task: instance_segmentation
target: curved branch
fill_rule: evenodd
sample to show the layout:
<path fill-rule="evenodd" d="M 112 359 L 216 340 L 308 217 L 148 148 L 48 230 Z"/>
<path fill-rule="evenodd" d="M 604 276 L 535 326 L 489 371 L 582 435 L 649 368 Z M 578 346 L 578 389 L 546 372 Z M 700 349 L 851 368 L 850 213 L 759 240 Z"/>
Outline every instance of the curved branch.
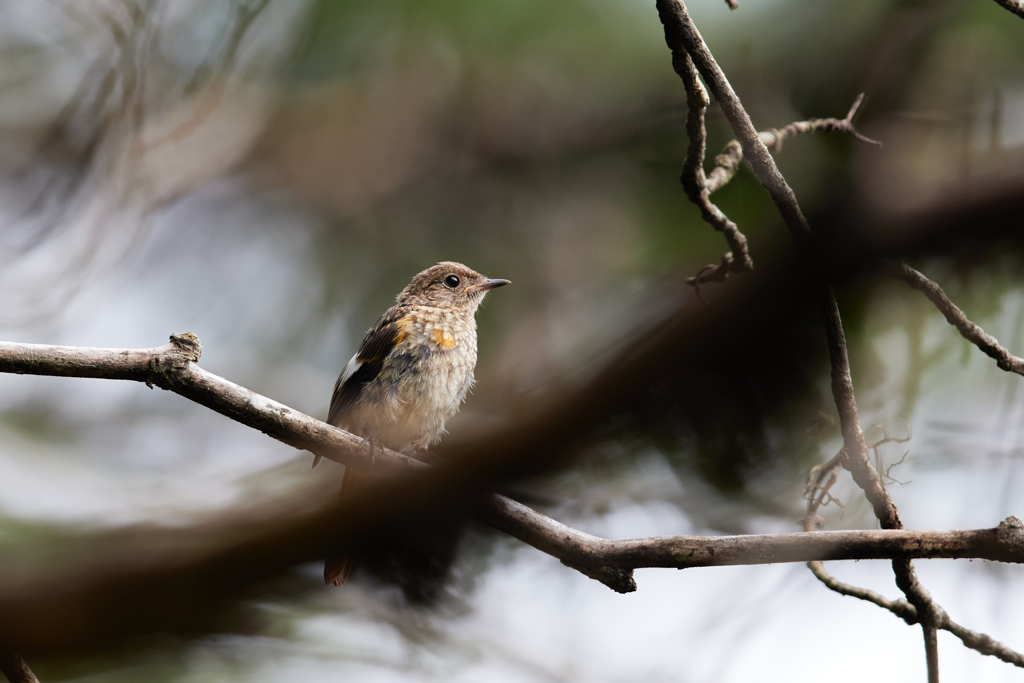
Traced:
<path fill-rule="evenodd" d="M 769 193 L 788 228 L 800 244 L 811 237 L 811 231 L 794 193 L 777 167 L 769 151 L 763 142 L 724 73 L 718 65 L 690 17 L 684 3 L 680 0 L 657 0 L 656 4 L 664 29 L 666 42 L 675 60 L 677 52 L 688 54 L 727 118 L 756 176 Z"/>
<path fill-rule="evenodd" d="M 853 122 L 864 99 L 864 92 L 858 95 L 844 119 L 826 118 L 792 123 L 780 129 L 769 129 L 758 134 L 761 141 L 771 151 L 777 153 L 782 149 L 783 142 L 799 134 L 811 134 L 817 132 L 839 132 L 847 134 L 862 142 L 878 146 L 883 143 L 866 137 L 856 130 Z M 743 159 L 743 148 L 737 140 L 733 140 L 725 145 L 721 153 L 715 157 L 715 168 L 708 174 L 707 181 L 708 192 L 714 193 L 730 181 L 738 170 Z"/>
<path fill-rule="evenodd" d="M 1024 563 L 1024 525 L 1013 516 L 993 529 L 953 531 L 869 530 L 729 536 L 669 536 L 622 540 L 608 540 L 579 531 L 536 512 L 524 505 L 502 496 L 495 496 L 486 504 L 482 519 L 488 524 L 570 565 L 592 569 L 607 567 L 623 569 L 652 568 L 686 569 L 695 567 L 749 565 L 827 560 L 974 558 L 1016 563 Z"/>
<path fill-rule="evenodd" d="M 174 392 L 289 445 L 364 471 L 373 469 L 375 473 L 396 472 L 425 467 L 422 463 L 394 451 L 372 454 L 363 447 L 363 439 L 313 418 L 204 370 L 196 365 L 202 353 L 202 345 L 194 334 L 184 333 L 172 335 L 168 344 L 152 349 L 112 349 L 57 346 L 0 342 L 0 372 L 8 373 L 137 381 Z"/>
<path fill-rule="evenodd" d="M 753 269 L 753 263 L 745 237 L 734 223 L 710 200 L 703 166 L 706 149 L 706 134 L 704 115 L 709 99 L 690 57 L 684 52 L 673 53 L 673 66 L 686 87 L 688 110 L 686 128 L 689 140 L 686 157 L 680 175 L 680 180 L 689 199 L 701 210 L 702 218 L 716 230 L 722 232 L 731 250 L 724 255 L 720 265 L 704 267 L 698 275 L 687 279 L 687 283 L 695 287 L 699 298 L 701 284 L 711 281 L 724 281 L 731 272 L 741 272 Z"/>
<path fill-rule="evenodd" d="M 355 534 L 407 508 L 426 509 L 427 504 L 451 500 L 466 473 L 443 467 L 429 468 L 396 452 L 378 452 L 374 466 L 389 463 L 388 471 L 415 474 L 383 481 L 349 504 L 310 511 L 305 496 L 302 511 L 276 511 L 265 518 L 240 520 L 192 529 L 140 531 L 153 547 L 140 558 L 137 534 L 101 536 L 89 546 L 106 548 L 85 572 L 76 572 L 73 582 L 62 576 L 38 577 L 0 591 L 0 640 L 25 652 L 42 647 L 54 649 L 189 624 L 238 587 L 318 557 L 333 535 Z M 921 558 L 926 557 L 975 558 L 1024 563 L 1024 525 L 1014 517 L 994 529 L 966 531 L 863 531 L 723 537 L 662 537 L 610 541 L 580 532 L 502 496 L 490 493 L 476 509 L 476 517 L 622 593 L 637 589 L 631 571 L 640 567 L 692 567 L 835 559 Z M 0 371 L 134 380 L 164 387 L 294 446 L 303 447 L 361 469 L 371 465 L 359 450 L 362 440 L 197 368 L 202 346 L 192 334 L 174 335 L 170 344 L 154 349 L 91 349 L 0 343 Z M 991 639 L 942 622 L 1005 659 L 1008 650 Z"/>
<path fill-rule="evenodd" d="M 924 627 L 924 633 L 929 672 L 937 672 L 937 642 L 934 637 L 936 627 L 951 633 L 961 640 L 966 647 L 1019 667 L 1024 667 L 1024 656 L 986 635 L 972 631 L 952 621 L 941 608 L 934 628 Z M 826 570 L 822 561 L 815 560 L 806 563 L 813 575 L 828 588 L 836 593 L 866 601 L 891 612 L 909 625 L 920 624 L 917 607 L 903 599 L 892 601 L 876 592 L 847 584 L 835 578 Z M 809 533 L 815 532 L 820 519 L 817 514 L 819 507 L 834 499 L 828 491 L 836 481 L 836 471 L 842 458 L 841 454 L 825 465 L 814 469 L 809 477 L 807 514 L 804 519 L 804 530 Z M 1024 526 L 1017 517 L 1009 517 L 996 528 L 997 533 L 1017 533 Z"/>
<path fill-rule="evenodd" d="M 689 111 L 687 122 L 689 141 L 688 152 L 680 178 L 688 196 L 701 210 L 703 219 L 724 234 L 731 250 L 724 255 L 720 263 L 707 265 L 697 275 L 687 279 L 687 283 L 695 287 L 699 296 L 699 286 L 707 282 L 720 282 L 726 280 L 731 272 L 742 272 L 753 268 L 746 238 L 709 198 L 710 194 L 720 189 L 730 181 L 738 171 L 743 159 L 743 148 L 737 140 L 731 140 L 715 158 L 715 166 L 706 177 L 703 170 L 706 135 L 704 124 L 704 111 L 708 103 L 707 95 L 698 78 L 696 70 L 688 54 L 681 52 L 672 54 L 674 67 L 686 86 Z M 880 146 L 880 142 L 864 137 L 852 123 L 865 97 L 862 92 L 856 99 L 844 119 L 813 119 L 789 124 L 780 130 L 772 129 L 759 133 L 760 140 L 774 153 L 781 151 L 783 142 L 799 134 L 809 134 L 817 132 L 844 132 L 863 142 Z"/>
<path fill-rule="evenodd" d="M 904 281 L 912 288 L 923 293 L 939 310 L 950 324 L 956 328 L 962 336 L 996 361 L 999 368 L 1009 372 L 1024 375 L 1024 359 L 1015 356 L 1002 346 L 996 339 L 970 320 L 948 297 L 939 285 L 905 263 L 894 263 L 889 266 L 890 274 Z"/>
<path fill-rule="evenodd" d="M 844 444 L 841 462 L 864 492 L 883 529 L 903 529 L 903 524 L 896 507 L 878 475 L 870 464 L 867 445 L 860 425 L 851 376 L 845 336 L 835 295 L 830 285 L 826 285 L 820 303 L 828 344 L 831 366 L 833 396 L 839 415 Z M 892 565 L 897 585 L 914 607 L 924 633 L 929 680 L 937 680 L 937 642 L 934 631 L 948 618 L 918 579 L 913 565 L 908 558 L 893 559 Z"/>
<path fill-rule="evenodd" d="M 675 61 L 677 53 L 685 52 L 691 58 L 721 107 L 758 179 L 766 189 L 798 246 L 809 248 L 813 241 L 813 234 L 792 189 L 782 175 L 736 94 L 693 23 L 682 0 L 657 0 L 659 15 L 664 26 L 666 40 Z M 898 512 L 868 461 L 866 444 L 859 424 L 844 335 L 834 292 L 826 280 L 820 292 L 820 302 L 832 365 L 832 389 L 840 417 L 846 456 L 842 462 L 865 492 L 883 528 L 902 529 Z M 930 665 L 937 661 L 930 631 L 935 628 L 941 611 L 918 580 L 910 560 L 893 560 L 897 583 L 920 613 L 928 648 L 929 677 L 936 678 L 939 672 Z"/>

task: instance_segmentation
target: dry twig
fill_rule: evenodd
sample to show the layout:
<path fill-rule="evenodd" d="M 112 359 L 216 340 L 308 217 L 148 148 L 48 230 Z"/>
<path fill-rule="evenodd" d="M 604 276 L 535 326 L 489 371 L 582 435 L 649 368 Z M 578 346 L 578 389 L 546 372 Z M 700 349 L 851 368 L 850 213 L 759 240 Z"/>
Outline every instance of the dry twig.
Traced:
<path fill-rule="evenodd" d="M 665 30 L 666 43 L 672 52 L 674 62 L 679 51 L 688 54 L 722 108 L 756 176 L 767 190 L 797 244 L 806 250 L 812 249 L 813 234 L 794 193 L 777 167 L 768 149 L 754 127 L 748 115 L 691 19 L 682 0 L 656 0 L 659 14 Z M 842 462 L 865 493 L 883 527 L 889 529 L 902 529 L 902 523 L 895 507 L 869 462 L 865 440 L 859 424 L 847 353 L 845 337 L 834 292 L 831 285 L 824 282 L 820 292 L 820 304 L 831 359 L 833 396 L 839 413 L 845 454 Z M 938 680 L 937 653 L 935 646 L 934 630 L 940 622 L 941 611 L 917 578 L 910 560 L 893 560 L 897 584 L 917 610 L 924 631 L 930 682 Z"/>
<path fill-rule="evenodd" d="M 988 636 L 967 629 L 951 620 L 946 612 L 933 603 L 934 628 L 923 628 L 930 678 L 938 674 L 936 629 L 946 630 L 961 640 L 966 647 L 1019 667 L 1024 667 L 1024 656 L 1016 652 Z M 920 623 L 917 607 L 906 600 L 892 601 L 873 591 L 839 581 L 826 570 L 822 561 L 814 560 L 806 563 L 813 575 L 827 587 L 837 593 L 869 602 L 889 611 L 910 625 Z M 838 456 L 825 465 L 812 468 L 805 491 L 809 491 L 807 513 L 804 520 L 804 532 L 815 532 L 820 524 L 817 509 L 835 500 L 828 491 L 836 481 L 837 470 L 844 454 L 840 452 Z M 1001 533 L 1015 534 L 1017 529 L 1024 529 L 1024 524 L 1015 516 L 1003 521 L 997 528 Z M 903 439 L 893 438 L 883 428 L 883 439 L 868 444 L 868 448 L 876 448 L 884 443 L 907 441 L 909 437 Z M 902 568 L 916 582 L 916 577 L 911 566 L 909 572 Z M 901 559 L 909 565 L 907 557 Z"/>
<path fill-rule="evenodd" d="M 477 513 L 483 521 L 551 555 L 620 592 L 635 590 L 631 570 L 641 567 L 689 567 L 817 560 L 940 557 L 968 557 L 1024 563 L 1024 532 L 1019 525 L 992 530 L 942 532 L 868 531 L 721 537 L 661 537 L 627 540 L 606 540 L 580 532 L 502 496 L 491 494 L 484 499 Z M 399 477 L 372 492 L 373 496 L 341 511 L 351 533 L 360 520 L 365 526 L 384 510 L 400 507 L 414 489 L 439 498 L 452 492 L 426 480 L 424 475 L 458 477 L 459 472 L 435 471 L 396 452 L 378 451 L 372 463 L 359 438 L 325 424 L 196 367 L 202 345 L 192 334 L 175 335 L 169 345 L 155 349 L 93 349 L 0 343 L 0 371 L 27 374 L 127 379 L 161 386 L 287 443 L 364 470 L 370 467 L 389 473 L 413 473 L 415 478 Z M 215 545 L 197 553 L 198 540 L 186 532 L 172 531 L 157 545 L 164 550 L 151 556 L 141 565 L 124 566 L 123 556 L 109 552 L 111 568 L 93 570 L 108 591 L 133 593 L 133 584 L 168 586 L 172 579 L 189 586 L 189 572 L 217 585 L 232 560 L 266 564 L 243 573 L 229 570 L 230 584 L 315 558 L 340 518 L 334 507 L 312 516 L 277 519 L 264 527 L 250 520 L 235 529 L 209 535 Z M 22 587 L 17 598 L 0 597 L 3 613 L 18 623 L 25 610 L 47 615 L 83 608 L 81 601 L 95 606 L 90 580 L 80 579 L 56 593 L 48 586 L 35 591 Z M 181 547 L 189 547 L 189 567 L 183 570 L 178 554 Z M 17 636 L 0 622 L 0 633 L 5 639 Z M 216 546 L 226 537 L 236 539 L 231 547 Z M 127 570 L 132 578 L 129 584 L 118 578 Z M 101 601 L 116 609 L 117 601 Z"/>
<path fill-rule="evenodd" d="M 834 578 L 825 570 L 823 562 L 815 560 L 806 563 L 814 576 L 830 589 L 840 594 L 853 597 L 870 602 L 890 611 L 902 618 L 910 625 L 916 622 L 916 609 L 905 600 L 891 601 L 876 592 L 846 584 Z M 821 520 L 816 511 L 832 499 L 829 490 L 836 481 L 837 474 L 843 454 L 841 453 L 825 465 L 813 468 L 808 483 L 812 493 L 808 500 L 807 513 L 804 519 L 804 532 L 816 532 Z"/>
<path fill-rule="evenodd" d="M 723 234 L 730 248 L 719 265 L 706 266 L 695 276 L 687 279 L 687 283 L 694 287 L 700 298 L 700 285 L 710 281 L 724 281 L 731 271 L 737 273 L 752 269 L 753 265 L 746 238 L 737 227 L 709 198 L 710 191 L 707 187 L 703 165 L 706 149 L 706 131 L 704 121 L 704 113 L 709 103 L 708 97 L 690 57 L 684 52 L 673 52 L 673 67 L 683 81 L 687 92 L 688 113 L 686 126 L 688 137 L 687 155 L 679 178 L 689 199 L 700 208 L 703 219 Z"/>
<path fill-rule="evenodd" d="M 1024 375 L 1024 359 L 1015 356 L 998 343 L 996 339 L 970 320 L 966 316 L 946 295 L 940 286 L 913 268 L 903 263 L 893 263 L 888 265 L 888 270 L 893 276 L 903 280 L 912 288 L 922 292 L 939 310 L 950 324 L 954 326 L 963 337 L 975 345 L 987 355 L 995 359 L 999 368 L 1009 372 Z"/>
<path fill-rule="evenodd" d="M 781 151 L 784 141 L 801 134 L 809 134 L 817 132 L 840 132 L 848 134 L 860 141 L 881 147 L 881 142 L 865 137 L 854 127 L 853 122 L 864 100 L 864 92 L 858 95 L 844 119 L 829 118 L 825 119 L 811 119 L 806 121 L 792 123 L 779 130 L 771 129 L 758 133 L 760 140 L 771 152 L 776 153 Z M 707 181 L 708 191 L 713 193 L 729 182 L 736 174 L 743 159 L 743 148 L 737 140 L 733 140 L 726 144 L 721 153 L 715 157 L 715 168 L 708 174 Z"/>
<path fill-rule="evenodd" d="M 844 456 L 842 463 L 866 495 L 883 529 L 902 529 L 903 525 L 896 508 L 878 475 L 870 464 L 867 444 L 860 426 L 850 369 L 845 336 L 834 292 L 829 284 L 825 289 L 820 303 L 827 339 L 832 370 L 832 392 L 839 414 L 844 443 Z M 917 578 L 913 565 L 909 560 L 901 559 L 892 561 L 897 584 L 917 611 L 919 621 L 923 627 L 930 682 L 938 680 L 936 640 L 932 632 L 940 625 L 943 612 Z"/>
<path fill-rule="evenodd" d="M 905 600 L 892 601 L 873 591 L 853 586 L 837 580 L 826 570 L 822 561 L 815 560 L 806 563 L 813 575 L 827 587 L 837 593 L 869 602 L 889 611 L 910 625 L 919 623 L 917 607 Z M 962 641 L 965 646 L 982 654 L 992 656 L 1015 666 L 1024 667 L 1024 656 L 986 635 L 969 630 L 953 621 L 941 609 L 937 615 L 936 628 L 948 631 Z M 816 512 L 821 503 L 821 498 L 810 498 L 808 505 L 808 510 L 804 523 L 805 532 L 815 532 L 818 518 Z M 929 672 L 937 671 L 937 642 L 925 634 L 927 654 L 933 659 L 929 662 Z M 1023 526 L 1019 519 L 1011 517 L 1001 523 L 997 529 L 1003 533 L 1014 533 Z M 818 478 L 818 484 L 822 486 L 830 471 L 824 468 Z"/>
<path fill-rule="evenodd" d="M 787 226 L 801 245 L 811 237 L 811 231 L 792 190 L 778 169 L 769 151 L 761 139 L 737 96 L 692 21 L 682 0 L 657 0 L 656 4 L 665 32 L 666 43 L 671 51 L 675 62 L 677 53 L 685 53 L 691 58 L 695 66 L 722 109 L 734 132 L 740 145 L 756 176 L 769 193 Z"/>
<path fill-rule="evenodd" d="M 706 151 L 706 132 L 704 116 L 709 100 L 691 57 L 685 50 L 673 50 L 673 67 L 686 87 L 688 110 L 686 127 L 689 143 L 680 178 L 688 198 L 700 208 L 703 219 L 724 235 L 730 248 L 719 264 L 706 265 L 698 274 L 687 279 L 687 283 L 694 287 L 700 298 L 700 285 L 709 282 L 722 282 L 731 274 L 752 270 L 753 264 L 746 238 L 734 223 L 710 200 L 709 196 L 729 182 L 735 175 L 743 159 L 743 146 L 736 140 L 729 142 L 715 159 L 715 166 L 709 175 L 705 175 L 703 167 Z M 865 97 L 862 92 L 856 99 L 844 119 L 813 119 L 789 124 L 780 130 L 772 129 L 757 134 L 761 141 L 772 152 L 780 152 L 784 141 L 797 135 L 819 132 L 844 132 L 861 141 L 880 146 L 881 143 L 863 136 L 852 123 Z"/>

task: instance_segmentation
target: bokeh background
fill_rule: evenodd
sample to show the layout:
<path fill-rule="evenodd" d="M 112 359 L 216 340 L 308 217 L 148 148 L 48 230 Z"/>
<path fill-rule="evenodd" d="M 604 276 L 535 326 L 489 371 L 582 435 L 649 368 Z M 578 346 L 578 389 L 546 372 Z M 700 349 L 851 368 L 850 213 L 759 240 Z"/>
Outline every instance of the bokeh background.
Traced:
<path fill-rule="evenodd" d="M 490 295 L 481 313 L 478 387 L 451 429 L 454 435 L 492 420 L 535 391 L 573 385 L 694 292 L 681 283 L 727 248 L 686 200 L 677 179 L 685 148 L 685 94 L 672 68 L 654 3 L 631 0 L 376 0 L 369 2 L 254 0 L 0 0 L 0 337 L 13 341 L 119 347 L 156 347 L 172 332 L 194 331 L 205 345 L 202 367 L 316 417 L 325 418 L 333 382 L 362 335 L 414 273 L 440 260 L 457 260 L 515 284 Z M 322 586 L 317 565 L 304 566 L 246 594 L 246 617 L 190 634 L 160 633 L 85 651 L 44 653 L 29 660 L 42 681 L 576 681 L 921 680 L 925 673 L 920 631 L 869 605 L 830 593 L 802 565 L 637 571 L 638 593 L 621 596 L 529 547 L 470 523 L 445 580 L 418 601 L 365 570 L 340 591 Z M 1017 354 L 1024 353 L 1024 301 L 1019 214 L 990 212 L 931 239 L 928 221 L 965 205 L 1002 206 L 1024 192 L 1024 22 L 990 1 L 869 0 L 843 5 L 800 0 L 742 0 L 736 12 L 717 0 L 693 0 L 689 10 L 760 130 L 814 117 L 843 116 L 858 93 L 868 94 L 858 124 L 882 149 L 827 134 L 790 140 L 776 158 L 818 232 L 882 250 L 901 241 L 915 244 L 908 256 L 980 324 Z M 170 393 L 110 381 L 0 376 L 0 546 L 8 577 L 73 571 L 90 560 L 89 534 L 125 527 L 174 528 L 277 502 L 316 485 L 329 497 L 342 471 L 331 462 L 311 472 L 310 458 Z M 630 415 L 555 469 L 514 485 L 533 506 L 575 527 L 606 537 L 796 531 L 807 469 L 835 454 L 841 441 L 832 428 L 824 338 L 811 304 L 788 304 L 749 341 L 757 363 L 667 359 L 692 366 L 663 411 Z M 882 448 L 890 488 L 907 526 L 915 528 L 985 528 L 1024 510 L 1024 383 L 962 340 L 922 296 L 882 277 L 849 278 L 840 292 L 863 422 L 914 438 Z M 923 581 L 955 620 L 1024 649 L 1024 574 L 1018 566 L 932 560 L 917 565 Z M 755 264 L 775 263 L 790 241 L 766 194 L 746 169 L 713 198 L 750 238 Z M 1020 671 L 966 649 L 944 631 L 939 638 L 943 674 L 950 680 L 1018 681 Z M 845 476 L 836 491 L 846 508 L 826 510 L 827 528 L 873 528 L 871 512 Z M 887 562 L 831 565 L 838 578 L 897 597 Z M 720 113 L 709 109 L 709 157 L 732 137 Z M 711 302 L 758 281 L 749 273 L 703 289 Z"/>

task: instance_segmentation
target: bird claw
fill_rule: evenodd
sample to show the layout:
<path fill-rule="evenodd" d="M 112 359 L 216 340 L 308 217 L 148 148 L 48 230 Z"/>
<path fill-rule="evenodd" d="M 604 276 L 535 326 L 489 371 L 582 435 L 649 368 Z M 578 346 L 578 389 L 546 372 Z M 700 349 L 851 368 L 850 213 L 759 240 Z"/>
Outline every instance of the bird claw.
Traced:
<path fill-rule="evenodd" d="M 363 438 L 363 443 L 360 447 L 358 452 L 362 454 L 363 448 L 369 447 L 370 465 L 373 466 L 375 462 L 375 454 L 377 449 L 380 448 L 383 452 L 384 448 L 374 436 L 371 435 Z"/>

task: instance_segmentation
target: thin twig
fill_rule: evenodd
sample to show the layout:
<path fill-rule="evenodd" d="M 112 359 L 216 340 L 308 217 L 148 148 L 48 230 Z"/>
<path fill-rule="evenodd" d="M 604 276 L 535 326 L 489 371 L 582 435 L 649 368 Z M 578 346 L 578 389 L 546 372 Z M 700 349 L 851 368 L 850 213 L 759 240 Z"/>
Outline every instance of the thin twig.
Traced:
<path fill-rule="evenodd" d="M 753 264 L 746 238 L 738 228 L 710 199 L 710 195 L 728 183 L 738 170 L 743 158 L 743 147 L 735 140 L 731 141 L 715 159 L 715 166 L 709 175 L 705 176 L 703 166 L 706 150 L 705 110 L 710 101 L 699 77 L 695 66 L 687 51 L 673 51 L 673 68 L 683 81 L 687 94 L 688 113 L 686 126 L 689 142 L 686 156 L 681 173 L 681 182 L 690 200 L 700 208 L 703 219 L 724 235 L 730 248 L 718 264 L 707 265 L 694 276 L 687 279 L 687 284 L 693 286 L 700 299 L 700 285 L 710 282 L 722 282 L 731 274 L 752 270 Z M 858 96 L 844 119 L 814 119 L 789 124 L 780 130 L 772 129 L 759 134 L 761 142 L 774 152 L 781 151 L 783 141 L 797 135 L 818 132 L 843 132 L 870 144 L 882 145 L 862 135 L 854 128 L 853 121 L 864 98 L 863 93 Z"/>
<path fill-rule="evenodd" d="M 704 115 L 709 100 L 692 61 L 685 52 L 673 53 L 674 69 L 683 81 L 687 92 L 688 112 L 686 126 L 689 142 L 680 177 L 684 190 L 691 201 L 701 210 L 702 218 L 718 231 L 722 232 L 731 250 L 724 255 L 720 264 L 705 267 L 695 276 L 687 279 L 687 283 L 694 287 L 699 298 L 701 284 L 711 281 L 724 281 L 731 272 L 737 273 L 752 270 L 753 264 L 746 239 L 735 224 L 710 200 L 703 168 L 706 148 L 706 134 Z"/>
<path fill-rule="evenodd" d="M 903 526 L 895 506 L 870 463 L 867 444 L 860 426 L 847 353 L 845 336 L 835 296 L 831 286 L 826 286 L 820 301 L 821 314 L 824 324 L 830 357 L 832 390 L 833 398 L 838 410 L 843 441 L 842 466 L 850 471 L 855 481 L 864 492 L 883 529 L 899 529 Z"/>
<path fill-rule="evenodd" d="M 903 599 L 893 601 L 873 591 L 841 582 L 826 570 L 822 561 L 814 560 L 806 563 L 813 575 L 828 588 L 839 594 L 866 601 L 889 611 L 910 625 L 919 624 L 918 611 L 914 605 Z M 1007 663 L 1024 668 L 1024 656 L 986 635 L 969 630 L 953 621 L 942 610 L 937 628 L 948 631 L 962 641 L 965 646 L 982 654 L 995 657 Z M 808 498 L 808 507 L 804 522 L 804 532 L 816 532 L 819 520 L 817 510 L 831 498 L 828 490 L 835 481 L 835 471 L 838 466 L 838 457 L 818 468 L 809 482 L 818 493 Z M 928 631 L 926 627 L 923 631 L 926 642 L 926 657 L 934 657 L 928 667 L 930 677 L 933 671 L 937 674 L 937 641 L 929 643 Z M 997 528 L 997 532 L 1014 534 L 1019 527 L 1024 528 L 1019 519 L 1012 517 L 1003 521 Z"/>
<path fill-rule="evenodd" d="M 860 426 L 843 327 L 834 293 L 830 285 L 826 285 L 820 304 L 828 344 L 832 374 L 832 393 L 839 414 L 844 443 L 844 458 L 841 462 L 864 492 L 883 529 L 902 529 L 903 525 L 898 512 L 880 477 L 871 466 L 866 442 Z M 918 617 L 925 632 L 926 658 L 929 668 L 929 680 L 938 676 L 938 671 L 931 666 L 937 663 L 937 640 L 928 636 L 928 630 L 938 626 L 944 613 L 918 579 L 912 563 L 908 560 L 894 560 L 892 564 L 897 584 L 917 611 Z"/>
<path fill-rule="evenodd" d="M 825 568 L 823 562 L 815 560 L 806 563 L 813 575 L 827 587 L 837 593 L 870 602 L 893 613 L 911 625 L 916 624 L 917 612 L 913 605 L 904 600 L 892 601 L 873 591 L 849 585 L 834 578 Z M 837 470 L 840 466 L 843 453 L 841 453 L 825 465 L 812 472 L 808 484 L 818 491 L 818 494 L 808 497 L 807 512 L 804 519 L 804 532 L 816 532 L 820 518 L 817 514 L 818 509 L 831 499 L 828 489 L 835 483 Z"/>
<path fill-rule="evenodd" d="M 1024 668 L 1024 656 L 1010 649 L 986 635 L 969 630 L 951 620 L 947 620 L 942 629 L 951 633 L 962 641 L 965 646 L 986 655 L 992 656 L 1018 667 Z"/>
<path fill-rule="evenodd" d="M 939 683 L 939 669 L 938 650 L 937 629 L 933 626 L 924 625 L 922 629 L 926 653 L 926 664 L 928 679 L 928 683 Z"/>
<path fill-rule="evenodd" d="M 829 118 L 821 119 L 812 119 L 805 121 L 792 123 L 779 130 L 771 130 L 760 133 L 760 137 L 769 150 L 776 153 L 781 151 L 783 142 L 799 134 L 811 134 L 817 132 L 839 132 L 847 134 L 862 142 L 875 146 L 882 147 L 882 142 L 864 136 L 855 128 L 853 121 L 863 103 L 865 94 L 861 92 L 855 99 L 846 116 L 842 119 Z"/>
<path fill-rule="evenodd" d="M 868 449 L 874 454 L 876 466 L 874 467 L 879 474 L 882 486 L 885 487 L 887 479 L 897 484 L 904 485 L 911 482 L 901 482 L 891 477 L 890 473 L 892 468 L 902 464 L 910 451 L 905 452 L 899 461 L 891 464 L 887 467 L 883 466 L 881 451 L 881 446 L 890 443 L 906 443 L 913 437 L 907 421 L 908 427 L 908 435 L 905 437 L 892 437 L 883 423 L 873 426 L 882 432 L 883 436 L 881 439 L 867 444 Z"/>
<path fill-rule="evenodd" d="M 676 61 L 676 53 L 684 52 L 689 55 L 718 102 L 731 126 L 753 171 L 768 192 L 799 247 L 812 248 L 813 234 L 794 193 L 779 170 L 741 103 L 692 21 L 682 0 L 657 0 L 659 15 L 665 30 L 666 42 Z M 834 293 L 830 284 L 824 282 L 820 295 L 821 306 L 832 365 L 832 385 L 834 398 L 839 412 L 844 442 L 844 464 L 864 491 L 883 527 L 900 530 L 902 524 L 896 509 L 869 462 L 865 441 L 859 423 L 847 355 L 845 338 Z M 918 611 L 923 627 L 934 628 L 940 610 L 920 583 L 910 561 L 896 560 L 893 565 L 897 583 Z M 934 652 L 928 652 L 928 663 L 938 660 Z"/>
<path fill-rule="evenodd" d="M 853 122 L 864 100 L 864 92 L 858 95 L 844 119 L 829 118 L 825 119 L 812 119 L 805 121 L 792 123 L 779 130 L 772 129 L 758 133 L 760 140 L 773 154 L 781 151 L 784 141 L 801 134 L 809 134 L 817 132 L 840 132 L 848 134 L 860 141 L 881 147 L 881 142 L 866 137 L 856 130 Z M 708 191 L 712 193 L 720 189 L 732 179 L 738 170 L 743 159 L 743 149 L 738 141 L 733 140 L 726 144 L 721 153 L 715 157 L 715 168 L 708 174 L 707 181 Z"/>
<path fill-rule="evenodd" d="M 893 276 L 903 280 L 912 288 L 923 293 L 939 310 L 950 324 L 954 326 L 963 337 L 975 345 L 987 355 L 995 359 L 999 368 L 1009 372 L 1024 375 L 1024 359 L 1015 356 L 998 343 L 996 339 L 970 320 L 948 297 L 939 285 L 908 265 L 899 262 L 888 264 L 888 270 Z"/>
<path fill-rule="evenodd" d="M 769 193 L 788 228 L 801 245 L 811 237 L 811 231 L 792 190 L 778 169 L 770 153 L 758 134 L 735 92 L 715 60 L 689 15 L 684 3 L 680 0 L 655 0 L 664 29 L 666 42 L 673 55 L 674 62 L 676 53 L 688 54 L 724 113 L 739 141 L 745 156 L 759 180 Z"/>

